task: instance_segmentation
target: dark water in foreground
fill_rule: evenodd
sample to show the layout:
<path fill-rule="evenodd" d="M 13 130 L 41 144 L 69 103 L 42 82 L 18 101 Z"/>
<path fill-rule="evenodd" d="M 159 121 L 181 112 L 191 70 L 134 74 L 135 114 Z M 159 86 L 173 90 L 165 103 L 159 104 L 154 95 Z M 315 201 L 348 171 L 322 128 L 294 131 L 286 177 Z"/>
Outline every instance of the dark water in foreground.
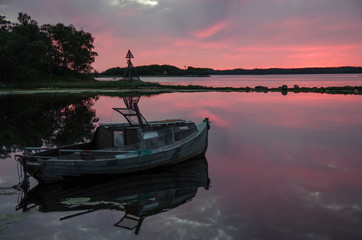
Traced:
<path fill-rule="evenodd" d="M 198 122 L 208 116 L 212 122 L 209 137 L 209 147 L 206 154 L 207 164 L 199 159 L 199 165 L 190 165 L 170 170 L 181 176 L 187 170 L 201 172 L 200 184 L 191 186 L 181 181 L 167 180 L 177 191 L 161 191 L 158 185 L 148 189 L 142 182 L 145 176 L 139 176 L 138 180 L 122 179 L 112 185 L 117 187 L 111 195 L 107 184 L 63 185 L 33 190 L 37 198 L 44 200 L 25 212 L 16 209 L 22 196 L 10 187 L 18 183 L 17 165 L 12 155 L 24 146 L 61 145 L 82 141 L 90 138 L 95 125 L 92 121 L 96 116 L 102 122 L 116 122 L 122 119 L 111 108 L 124 106 L 122 98 L 106 96 L 54 96 L 38 95 L 1 97 L 0 106 L 2 110 L 0 142 L 0 239 L 319 239 L 362 239 L 362 97 L 357 95 L 333 95 L 305 93 L 282 95 L 277 93 L 174 93 L 140 98 L 139 109 L 148 120 L 172 118 L 184 118 Z M 144 218 L 138 236 L 134 231 L 115 226 L 124 215 L 119 202 L 131 198 L 136 205 L 140 199 L 149 201 L 149 207 L 160 205 L 159 199 L 163 199 L 166 210 Z M 91 194 L 101 190 L 107 192 L 101 194 L 97 202 L 90 203 L 96 211 L 62 220 L 66 216 L 87 211 L 76 208 L 80 201 L 87 202 L 87 198 L 78 194 L 82 191 L 87 191 Z M 137 188 L 126 189 L 122 183 L 138 182 Z M 205 169 L 211 182 L 208 191 L 205 185 Z M 69 197 L 78 197 L 76 201 L 68 202 Z M 32 178 L 31 189 L 38 184 Z M 178 205 L 176 199 L 186 200 Z M 58 208 L 51 208 L 54 202 Z M 110 210 L 103 209 L 105 204 Z M 152 178 L 162 174 L 158 172 Z M 72 207 L 74 211 L 65 211 Z"/>

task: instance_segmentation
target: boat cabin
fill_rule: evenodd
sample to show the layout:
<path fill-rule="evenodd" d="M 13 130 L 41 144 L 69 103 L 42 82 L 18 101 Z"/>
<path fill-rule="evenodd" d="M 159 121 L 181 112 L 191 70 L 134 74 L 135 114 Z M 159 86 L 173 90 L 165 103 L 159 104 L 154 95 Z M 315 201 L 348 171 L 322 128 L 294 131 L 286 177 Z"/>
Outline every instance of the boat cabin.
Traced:
<path fill-rule="evenodd" d="M 158 121 L 149 122 L 142 116 L 137 107 L 135 109 L 125 108 L 112 108 L 116 111 L 120 113 L 124 116 L 128 123 L 102 124 L 97 128 L 92 142 L 94 149 L 121 149 L 127 151 L 142 149 L 150 150 L 164 147 L 176 143 L 189 136 L 197 130 L 195 123 L 179 119 Z"/>
<path fill-rule="evenodd" d="M 198 130 L 195 125 L 195 123 L 183 120 L 167 120 L 165 121 L 149 122 L 149 123 L 142 125 L 114 124 L 102 124 L 97 129 L 93 139 L 94 149 L 121 149 L 127 151 L 141 149 L 146 149 L 150 150 L 164 147 L 178 142 L 186 138 Z"/>

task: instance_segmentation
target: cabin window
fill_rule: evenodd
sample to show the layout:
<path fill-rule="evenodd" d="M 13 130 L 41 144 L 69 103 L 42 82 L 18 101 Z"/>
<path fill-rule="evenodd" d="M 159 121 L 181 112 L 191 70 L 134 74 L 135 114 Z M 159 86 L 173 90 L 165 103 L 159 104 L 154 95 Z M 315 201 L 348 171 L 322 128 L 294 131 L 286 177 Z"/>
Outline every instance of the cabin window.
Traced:
<path fill-rule="evenodd" d="M 114 146 L 116 147 L 120 147 L 124 146 L 124 135 L 123 131 L 114 131 L 113 134 L 114 142 Z"/>
<path fill-rule="evenodd" d="M 197 131 L 195 124 L 191 123 L 190 124 L 178 126 L 172 126 L 173 134 L 174 132 L 174 138 L 176 142 L 186 138 L 187 137 L 191 134 Z"/>
<path fill-rule="evenodd" d="M 152 138 L 158 137 L 158 133 L 155 131 L 151 132 L 144 132 L 143 135 L 143 139 L 146 140 Z"/>
<path fill-rule="evenodd" d="M 127 129 L 126 128 L 125 133 L 124 140 L 125 138 L 124 144 L 126 145 L 130 145 L 137 144 L 138 140 L 139 141 L 138 137 L 138 133 L 137 129 Z"/>

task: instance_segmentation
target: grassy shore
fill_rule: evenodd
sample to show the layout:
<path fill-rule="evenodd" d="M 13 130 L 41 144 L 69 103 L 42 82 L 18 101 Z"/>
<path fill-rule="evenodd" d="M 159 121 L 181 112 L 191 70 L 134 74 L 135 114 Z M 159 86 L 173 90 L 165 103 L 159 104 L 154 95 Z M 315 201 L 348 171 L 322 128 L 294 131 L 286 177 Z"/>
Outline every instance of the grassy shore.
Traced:
<path fill-rule="evenodd" d="M 15 84 L 7 83 L 0 84 L 0 90 L 4 90 L 25 89 L 29 90 L 34 89 L 45 89 L 43 88 L 52 89 L 131 89 L 139 87 L 156 87 L 160 85 L 158 83 L 154 83 L 135 81 L 100 81 L 89 79 L 60 79 L 62 80 L 50 81 L 45 80 L 33 82 L 20 82 Z"/>
<path fill-rule="evenodd" d="M 285 95 L 290 92 L 299 93 L 306 92 L 336 94 L 362 94 L 362 86 L 327 87 L 300 87 L 296 85 L 292 87 L 287 87 L 286 85 L 276 88 L 270 88 L 263 86 L 234 88 L 232 87 L 208 87 L 193 85 L 184 86 L 176 85 L 162 85 L 158 83 L 131 81 L 108 81 L 84 80 L 73 81 L 69 80 L 51 81 L 25 82 L 14 84 L 0 84 L 0 94 L 12 94 L 35 93 L 70 92 L 68 93 L 89 92 L 99 93 L 112 92 L 124 92 L 154 93 L 177 92 L 265 92 L 280 92 Z"/>

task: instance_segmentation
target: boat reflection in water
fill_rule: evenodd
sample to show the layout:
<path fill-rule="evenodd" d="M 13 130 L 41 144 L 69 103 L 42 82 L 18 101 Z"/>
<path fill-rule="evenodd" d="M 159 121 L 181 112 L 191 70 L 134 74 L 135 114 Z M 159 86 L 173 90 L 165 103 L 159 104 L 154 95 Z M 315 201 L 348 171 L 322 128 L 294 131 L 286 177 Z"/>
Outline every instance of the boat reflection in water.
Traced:
<path fill-rule="evenodd" d="M 67 219 L 99 210 L 113 210 L 122 211 L 126 214 L 113 226 L 115 226 L 135 231 L 135 235 L 139 233 L 142 223 L 146 217 L 160 213 L 177 207 L 190 201 L 195 197 L 199 187 L 202 187 L 208 190 L 210 181 L 208 174 L 208 165 L 205 156 L 178 164 L 151 171 L 125 176 L 109 178 L 100 182 L 99 179 L 82 179 L 82 181 L 72 182 L 41 183 L 28 191 L 25 187 L 24 195 L 16 209 L 26 211 L 38 205 L 40 212 L 53 212 L 82 211 L 60 218 L 61 221 Z"/>

